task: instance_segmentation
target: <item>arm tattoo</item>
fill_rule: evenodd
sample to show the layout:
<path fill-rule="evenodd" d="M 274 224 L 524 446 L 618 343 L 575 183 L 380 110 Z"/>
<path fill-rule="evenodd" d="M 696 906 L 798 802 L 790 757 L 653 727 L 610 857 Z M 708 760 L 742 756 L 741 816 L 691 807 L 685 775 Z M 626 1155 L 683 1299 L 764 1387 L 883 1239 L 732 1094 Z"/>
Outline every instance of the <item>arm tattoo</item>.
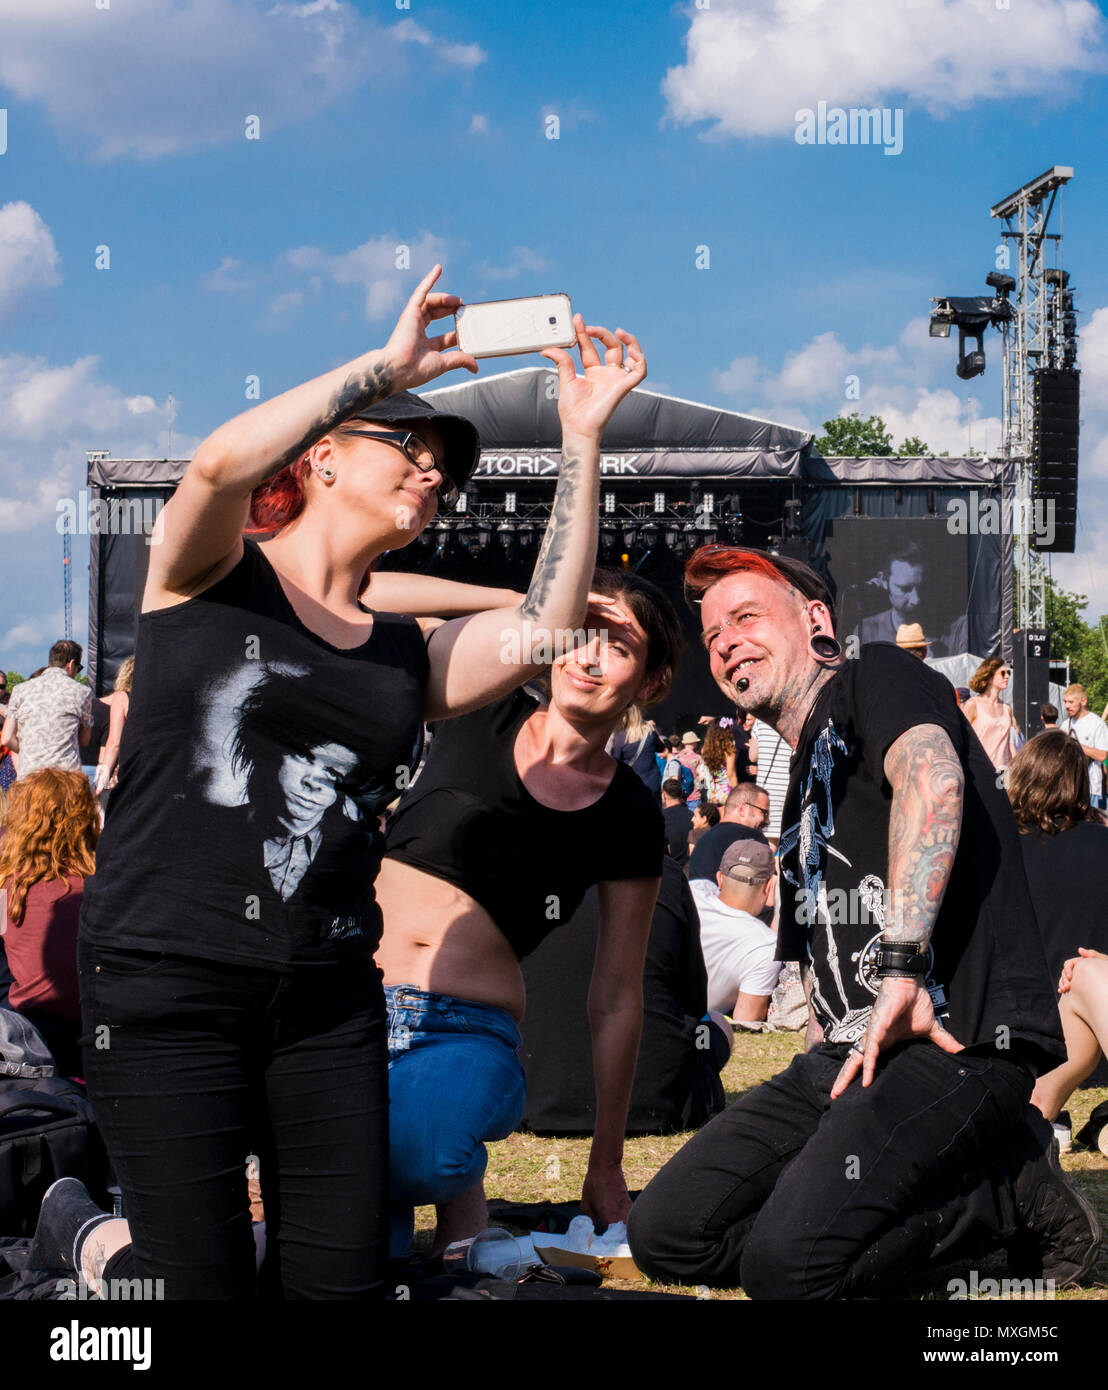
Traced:
<path fill-rule="evenodd" d="M 538 619 L 546 603 L 559 566 L 563 558 L 571 529 L 578 519 L 575 514 L 582 481 L 582 464 L 580 459 L 570 457 L 563 460 L 552 509 L 526 597 L 520 608 L 523 618 L 534 622 Z"/>
<path fill-rule="evenodd" d="M 884 932 L 886 939 L 928 943 L 946 890 L 960 835 L 965 775 L 949 736 L 936 725 L 924 725 L 911 729 L 894 742 L 885 758 L 885 771 L 893 789 L 889 831 L 889 872 L 890 906 Z"/>
<path fill-rule="evenodd" d="M 284 452 L 274 464 L 271 472 L 275 473 L 300 459 L 312 445 L 358 410 L 364 409 L 393 393 L 395 377 L 394 369 L 382 358 L 370 364 L 366 371 L 353 374 L 334 394 L 327 408 L 295 445 Z"/>

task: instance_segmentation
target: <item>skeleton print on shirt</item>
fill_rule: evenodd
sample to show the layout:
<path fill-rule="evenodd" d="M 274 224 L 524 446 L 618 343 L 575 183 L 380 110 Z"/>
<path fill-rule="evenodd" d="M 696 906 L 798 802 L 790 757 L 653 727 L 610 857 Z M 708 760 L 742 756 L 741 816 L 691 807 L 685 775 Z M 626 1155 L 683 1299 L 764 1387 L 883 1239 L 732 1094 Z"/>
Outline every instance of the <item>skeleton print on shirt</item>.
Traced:
<path fill-rule="evenodd" d="M 795 889 L 791 899 L 785 895 L 781 910 L 795 910 L 797 921 L 807 926 L 807 957 L 812 973 L 812 1004 L 827 1042 L 852 1043 L 863 1035 L 879 985 L 876 975 L 876 951 L 886 918 L 888 898 L 885 881 L 877 872 L 858 873 L 862 866 L 836 846 L 836 811 L 842 800 L 842 786 L 856 758 L 829 718 L 815 738 L 801 789 L 799 819 L 783 831 L 779 847 L 783 880 Z M 937 1009 L 946 999 L 930 977 L 933 955 L 930 951 L 926 983 Z M 887 864 L 887 826 L 884 844 L 875 844 L 883 870 Z"/>

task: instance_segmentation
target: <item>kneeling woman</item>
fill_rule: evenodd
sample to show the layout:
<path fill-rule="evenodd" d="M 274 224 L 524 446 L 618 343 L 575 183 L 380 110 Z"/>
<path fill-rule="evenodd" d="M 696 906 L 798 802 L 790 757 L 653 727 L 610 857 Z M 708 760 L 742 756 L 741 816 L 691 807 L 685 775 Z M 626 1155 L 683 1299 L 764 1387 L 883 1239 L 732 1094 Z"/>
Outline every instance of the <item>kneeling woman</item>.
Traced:
<path fill-rule="evenodd" d="M 682 640 L 675 611 L 659 590 L 631 573 L 596 572 L 586 642 L 554 660 L 548 708 L 522 690 L 441 726 L 420 779 L 401 802 L 391 826 L 377 889 L 385 930 L 376 958 L 384 973 L 390 1025 L 390 1167 L 394 1209 L 393 1254 L 402 1254 L 411 1238 L 414 1206 L 435 1203 L 439 1210 L 436 1249 L 480 1230 L 487 1222 L 482 1181 L 487 1159 L 484 1141 L 508 1136 L 524 1113 L 524 1077 L 518 1056 L 525 999 L 519 961 L 573 914 L 589 886 L 599 885 L 601 923 L 588 1003 L 597 1098 L 593 1141 L 581 1206 L 601 1224 L 625 1220 L 631 1205 L 621 1168 L 625 1120 L 641 1032 L 643 959 L 661 872 L 664 837 L 660 808 L 636 774 L 603 751 L 629 706 L 663 699 L 671 684 Z"/>

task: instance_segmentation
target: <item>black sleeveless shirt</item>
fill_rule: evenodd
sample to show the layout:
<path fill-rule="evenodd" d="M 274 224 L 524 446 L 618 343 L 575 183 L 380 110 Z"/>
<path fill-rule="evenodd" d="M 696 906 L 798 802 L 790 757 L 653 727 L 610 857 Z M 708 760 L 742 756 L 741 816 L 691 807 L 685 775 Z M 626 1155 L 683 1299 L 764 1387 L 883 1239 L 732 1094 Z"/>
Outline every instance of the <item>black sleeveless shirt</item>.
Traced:
<path fill-rule="evenodd" d="M 522 689 L 469 714 L 444 721 L 437 729 L 427 761 L 417 781 L 403 797 L 387 830 L 387 855 L 455 885 L 484 907 L 520 959 L 532 952 L 550 932 L 571 918 L 589 888 L 603 881 L 661 877 L 665 830 L 658 802 L 628 765 L 617 762 L 613 779 L 598 801 L 576 812 L 548 808 L 529 794 L 514 763 L 514 744 L 521 726 L 539 704 Z"/>
<path fill-rule="evenodd" d="M 85 885 L 81 935 L 96 944 L 187 955 L 229 963 L 281 969 L 372 954 L 380 937 L 380 913 L 372 886 L 384 850 L 376 816 L 408 781 L 422 746 L 422 703 L 429 662 L 420 628 L 412 618 L 376 612 L 369 640 L 350 651 L 333 647 L 300 622 L 259 544 L 247 539 L 240 564 L 210 589 L 175 607 L 140 615 L 134 683 L 120 754 L 118 786 L 113 792 L 98 849 L 96 874 Z"/>

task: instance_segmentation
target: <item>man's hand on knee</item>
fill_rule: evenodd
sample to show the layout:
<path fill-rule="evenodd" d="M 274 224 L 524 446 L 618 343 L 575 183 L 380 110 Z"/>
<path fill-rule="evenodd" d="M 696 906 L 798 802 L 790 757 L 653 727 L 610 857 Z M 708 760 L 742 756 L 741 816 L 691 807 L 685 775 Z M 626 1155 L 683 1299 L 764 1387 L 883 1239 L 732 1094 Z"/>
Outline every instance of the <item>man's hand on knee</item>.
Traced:
<path fill-rule="evenodd" d="M 936 1018 L 930 995 L 922 984 L 915 979 L 886 978 L 880 985 L 865 1034 L 855 1043 L 830 1092 L 831 1099 L 835 1099 L 843 1093 L 861 1069 L 863 1088 L 871 1084 L 880 1052 L 891 1045 L 914 1037 L 927 1038 L 945 1051 L 955 1053 L 964 1050 Z"/>

